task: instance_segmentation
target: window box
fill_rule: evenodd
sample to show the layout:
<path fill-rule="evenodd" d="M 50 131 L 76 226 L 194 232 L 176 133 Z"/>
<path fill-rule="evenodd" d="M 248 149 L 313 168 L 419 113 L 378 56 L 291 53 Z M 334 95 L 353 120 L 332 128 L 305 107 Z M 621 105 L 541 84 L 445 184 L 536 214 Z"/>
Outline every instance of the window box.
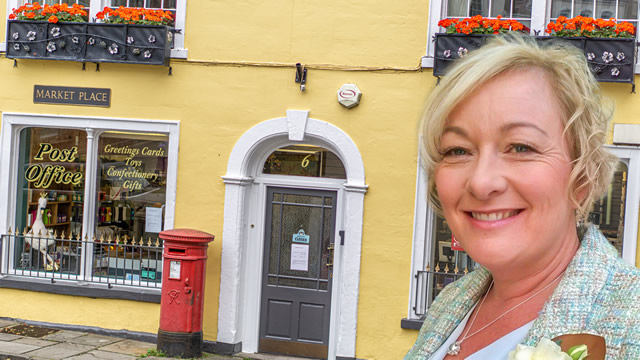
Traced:
<path fill-rule="evenodd" d="M 474 34 L 467 35 L 463 34 L 452 34 L 440 33 L 435 35 L 435 44 L 434 65 L 433 72 L 434 76 L 441 76 L 445 74 L 448 67 L 450 65 L 456 60 L 462 57 L 468 52 L 482 47 L 494 35 Z"/>
<path fill-rule="evenodd" d="M 100 63 L 105 62 L 125 63 L 134 64 L 169 65 L 171 47 L 173 40 L 173 29 L 163 25 L 140 25 L 89 23 L 59 23 L 55 24 L 42 21 L 31 21 L 9 20 L 7 30 L 7 58 L 20 59 L 45 59 Z"/>
<path fill-rule="evenodd" d="M 591 69 L 596 79 L 601 82 L 617 82 L 634 84 L 634 67 L 636 60 L 636 42 L 634 38 L 590 38 L 580 37 L 564 38 L 541 36 L 536 39 L 541 42 L 560 39 L 570 43 L 584 52 Z M 483 46 L 494 35 L 481 35 L 445 34 L 441 33 L 435 35 L 435 45 L 434 76 L 441 76 L 445 74 L 448 67 L 451 63 L 462 56 L 467 52 Z"/>

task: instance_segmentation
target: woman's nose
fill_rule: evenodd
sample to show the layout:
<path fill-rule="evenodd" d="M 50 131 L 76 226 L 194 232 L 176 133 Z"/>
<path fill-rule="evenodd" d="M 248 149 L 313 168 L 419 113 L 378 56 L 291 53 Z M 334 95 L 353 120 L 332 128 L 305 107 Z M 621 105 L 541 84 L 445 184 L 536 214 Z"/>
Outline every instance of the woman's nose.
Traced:
<path fill-rule="evenodd" d="M 485 200 L 502 193 L 507 189 L 507 182 L 504 176 L 502 165 L 498 156 L 480 155 L 473 164 L 470 170 L 469 177 L 467 181 L 467 189 L 476 199 Z"/>

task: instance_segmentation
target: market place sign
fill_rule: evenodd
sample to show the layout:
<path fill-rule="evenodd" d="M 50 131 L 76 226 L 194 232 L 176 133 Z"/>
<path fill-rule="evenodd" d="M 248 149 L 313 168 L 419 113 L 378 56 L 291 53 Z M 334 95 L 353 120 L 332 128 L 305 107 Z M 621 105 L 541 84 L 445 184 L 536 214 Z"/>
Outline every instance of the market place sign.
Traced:
<path fill-rule="evenodd" d="M 71 87 L 34 85 L 33 103 L 53 104 L 76 105 L 87 106 L 110 107 L 111 89 L 103 88 L 91 88 Z"/>

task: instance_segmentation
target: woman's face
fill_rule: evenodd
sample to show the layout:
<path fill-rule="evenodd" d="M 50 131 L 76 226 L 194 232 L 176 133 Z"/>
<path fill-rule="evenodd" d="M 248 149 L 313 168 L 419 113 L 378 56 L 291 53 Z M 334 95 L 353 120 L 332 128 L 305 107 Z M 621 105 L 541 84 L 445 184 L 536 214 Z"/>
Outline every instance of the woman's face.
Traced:
<path fill-rule="evenodd" d="M 540 69 L 532 68 L 505 73 L 482 85 L 454 109 L 446 122 L 440 149 L 444 159 L 435 168 L 435 182 L 446 219 L 453 233 L 464 248 L 475 260 L 493 271 L 517 266 L 546 265 L 572 237 L 576 237 L 574 208 L 567 193 L 571 164 L 569 145 L 563 134 L 563 114 L 555 99 L 546 74 Z"/>

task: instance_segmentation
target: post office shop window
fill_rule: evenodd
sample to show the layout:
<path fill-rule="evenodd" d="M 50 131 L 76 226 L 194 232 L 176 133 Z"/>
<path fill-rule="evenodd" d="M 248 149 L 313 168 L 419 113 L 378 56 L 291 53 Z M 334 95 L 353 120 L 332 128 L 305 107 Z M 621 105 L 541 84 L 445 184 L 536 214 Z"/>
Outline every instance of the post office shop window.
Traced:
<path fill-rule="evenodd" d="M 99 242 L 103 243 L 108 240 L 137 245 L 153 245 L 153 247 L 134 248 L 125 246 L 118 250 L 123 254 L 109 254 L 109 249 L 101 248 L 94 252 L 96 266 L 93 270 L 93 276 L 123 276 L 125 280 L 143 281 L 159 281 L 162 269 L 161 254 L 161 241 L 157 234 L 162 231 L 166 198 L 166 189 L 168 156 L 168 136 L 161 134 L 148 134 L 117 132 L 110 131 L 100 135 L 98 145 L 97 190 L 95 233 Z"/>
<path fill-rule="evenodd" d="M 0 260 L 0 265 L 7 274 L 24 277 L 82 281 L 88 283 L 154 288 L 160 288 L 162 267 L 162 243 L 158 236 L 165 226 L 169 165 L 169 135 L 162 133 L 51 128 L 43 127 L 24 127 L 18 132 L 17 143 L 16 200 L 14 230 L 3 236 L 6 250 Z"/>
<path fill-rule="evenodd" d="M 69 258 L 62 260 L 62 254 L 75 252 L 77 247 L 63 242 L 62 238 L 81 236 L 83 212 L 82 201 L 85 184 L 84 171 L 86 164 L 86 132 L 79 130 L 40 128 L 23 128 L 19 136 L 20 146 L 17 185 L 16 231 L 33 236 L 16 237 L 14 245 L 16 268 L 34 271 L 62 266 L 65 273 L 79 274 L 79 263 L 74 255 L 72 265 Z M 48 239 L 57 237 L 60 241 Z M 36 249 L 43 249 L 42 253 Z"/>
<path fill-rule="evenodd" d="M 37 0 L 42 5 L 46 4 L 50 5 L 66 3 L 67 4 L 79 4 L 85 7 L 89 15 L 89 21 L 95 21 L 97 13 L 101 11 L 106 7 L 116 8 L 120 6 L 129 7 L 143 7 L 151 9 L 160 9 L 172 12 L 174 15 L 174 22 L 173 27 L 179 31 L 175 33 L 173 47 L 171 53 L 171 57 L 178 58 L 187 58 L 187 49 L 184 48 L 184 40 L 186 20 L 186 10 L 187 0 Z M 13 9 L 25 4 L 36 2 L 36 0 L 7 0 L 7 16 L 11 13 Z M 6 43 L 2 43 L 2 52 L 6 47 Z"/>

